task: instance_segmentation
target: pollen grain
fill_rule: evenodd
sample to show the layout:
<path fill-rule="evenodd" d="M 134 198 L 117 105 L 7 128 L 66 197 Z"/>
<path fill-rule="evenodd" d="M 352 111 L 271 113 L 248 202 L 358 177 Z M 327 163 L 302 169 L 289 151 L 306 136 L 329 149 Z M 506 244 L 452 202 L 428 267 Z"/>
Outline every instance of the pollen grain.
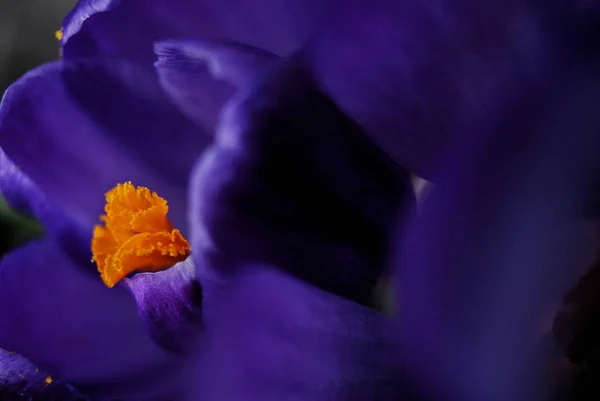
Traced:
<path fill-rule="evenodd" d="M 99 218 L 104 224 L 95 226 L 91 246 L 93 256 L 92 261 L 96 263 L 102 280 L 108 287 L 112 287 L 125 277 L 134 272 L 154 272 L 166 269 L 187 258 L 190 252 L 190 245 L 179 230 L 175 229 L 167 218 L 168 208 L 167 201 L 155 193 L 144 187 L 136 187 L 130 182 L 118 185 L 106 194 L 105 214 Z"/>

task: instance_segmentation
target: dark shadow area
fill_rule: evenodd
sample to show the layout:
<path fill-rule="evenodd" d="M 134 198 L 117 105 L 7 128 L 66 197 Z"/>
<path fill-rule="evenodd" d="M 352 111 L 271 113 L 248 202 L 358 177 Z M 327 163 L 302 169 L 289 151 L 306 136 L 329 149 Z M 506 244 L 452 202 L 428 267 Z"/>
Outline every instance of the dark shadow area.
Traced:
<path fill-rule="evenodd" d="M 26 72 L 41 64 L 58 58 L 59 53 L 58 44 L 54 33 L 59 29 L 64 17 L 76 2 L 75 0 L 0 0 L 0 93 L 4 93 L 5 89 L 13 82 Z"/>

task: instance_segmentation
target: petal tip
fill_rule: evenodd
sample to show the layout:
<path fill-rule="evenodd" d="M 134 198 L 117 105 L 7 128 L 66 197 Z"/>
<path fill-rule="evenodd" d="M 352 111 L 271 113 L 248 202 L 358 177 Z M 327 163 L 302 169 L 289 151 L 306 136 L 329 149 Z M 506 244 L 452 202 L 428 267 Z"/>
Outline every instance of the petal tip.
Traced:
<path fill-rule="evenodd" d="M 250 78 L 263 72 L 280 58 L 269 51 L 238 42 L 228 40 L 202 39 L 203 40 L 186 41 L 168 40 L 155 42 L 154 51 L 158 59 L 154 66 L 161 68 L 167 63 L 184 62 L 192 64 L 204 63 L 212 76 L 229 82 L 238 86 L 245 84 Z"/>
<path fill-rule="evenodd" d="M 167 350 L 175 353 L 186 352 L 197 344 L 198 332 L 202 330 L 202 313 L 203 295 L 202 288 L 196 279 L 195 266 L 191 257 L 167 270 L 149 273 L 140 273 L 131 278 L 126 278 L 125 282 L 136 299 L 140 316 L 148 328 L 151 335 L 155 342 Z"/>

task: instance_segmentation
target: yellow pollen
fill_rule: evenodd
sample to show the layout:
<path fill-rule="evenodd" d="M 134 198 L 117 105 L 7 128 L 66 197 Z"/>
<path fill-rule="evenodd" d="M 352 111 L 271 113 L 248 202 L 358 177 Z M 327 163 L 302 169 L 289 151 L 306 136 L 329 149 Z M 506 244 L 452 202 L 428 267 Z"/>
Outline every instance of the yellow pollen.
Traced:
<path fill-rule="evenodd" d="M 45 379 L 46 386 L 47 385 L 48 385 L 52 383 L 53 381 L 52 377 L 51 376 L 47 376 Z"/>
<path fill-rule="evenodd" d="M 103 282 L 110 288 L 128 275 L 134 272 L 156 272 L 166 269 L 187 258 L 190 252 L 190 246 L 179 230 L 175 229 L 167 218 L 168 208 L 167 201 L 145 187 L 135 187 L 130 181 L 116 186 L 106 194 L 105 214 L 99 218 L 105 225 L 95 225 L 91 247 L 93 256 L 92 261 L 96 263 Z"/>
<path fill-rule="evenodd" d="M 62 40 L 64 35 L 63 34 L 63 30 L 61 27 L 61 29 L 56 31 L 55 34 L 55 38 L 59 41 L 61 41 Z"/>

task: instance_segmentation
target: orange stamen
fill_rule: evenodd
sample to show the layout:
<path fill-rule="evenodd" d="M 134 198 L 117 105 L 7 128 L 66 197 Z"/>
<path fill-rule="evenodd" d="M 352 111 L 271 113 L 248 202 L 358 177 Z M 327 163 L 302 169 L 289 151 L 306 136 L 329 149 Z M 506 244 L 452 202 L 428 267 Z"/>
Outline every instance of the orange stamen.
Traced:
<path fill-rule="evenodd" d="M 63 33 L 63 29 L 62 28 L 59 30 L 55 31 L 55 38 L 59 41 L 61 41 L 62 40 L 64 35 Z"/>
<path fill-rule="evenodd" d="M 110 288 L 134 271 L 143 272 L 154 272 L 166 269 L 187 258 L 190 252 L 190 246 L 179 230 L 175 229 L 167 218 L 168 208 L 167 201 L 145 187 L 134 187 L 131 182 L 116 185 L 106 195 L 105 215 L 100 216 L 105 225 L 95 225 L 92 241 L 92 261 L 96 262 L 103 281 Z"/>

